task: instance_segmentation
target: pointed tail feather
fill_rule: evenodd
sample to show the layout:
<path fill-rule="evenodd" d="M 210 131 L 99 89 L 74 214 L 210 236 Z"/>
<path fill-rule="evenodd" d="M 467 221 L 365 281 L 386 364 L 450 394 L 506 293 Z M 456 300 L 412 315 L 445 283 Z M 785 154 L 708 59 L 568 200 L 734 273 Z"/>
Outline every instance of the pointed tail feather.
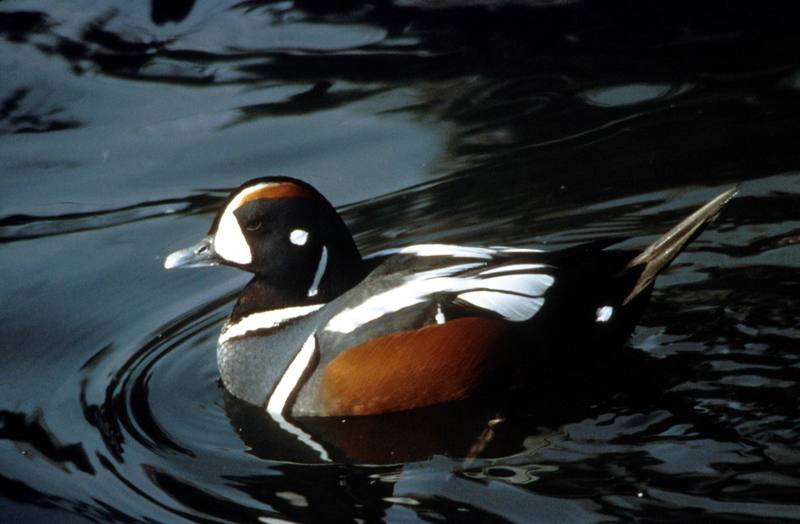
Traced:
<path fill-rule="evenodd" d="M 643 266 L 637 282 L 623 302 L 625 305 L 650 286 L 661 271 L 666 268 L 683 249 L 691 241 L 712 221 L 716 218 L 721 210 L 738 192 L 738 188 L 732 188 L 717 196 L 678 224 L 634 258 L 627 266 L 625 270 Z"/>

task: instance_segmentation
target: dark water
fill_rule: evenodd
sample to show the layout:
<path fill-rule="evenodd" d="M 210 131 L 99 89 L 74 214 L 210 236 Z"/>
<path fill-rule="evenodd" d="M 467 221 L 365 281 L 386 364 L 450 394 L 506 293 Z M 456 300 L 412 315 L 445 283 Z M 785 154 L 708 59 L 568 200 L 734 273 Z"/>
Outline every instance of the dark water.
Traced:
<path fill-rule="evenodd" d="M 438 2 L 426 9 L 410 1 L 347 1 L 334 10 L 323 2 L 0 1 L 0 345 L 0 522 L 207 522 L 492 520 L 518 522 L 679 521 L 800 521 L 800 199 L 800 36 L 795 15 L 777 4 L 730 2 L 702 9 L 693 3 L 509 2 Z M 363 251 L 429 241 L 557 247 L 611 235 L 634 236 L 627 246 L 642 245 L 713 194 L 741 182 L 741 194 L 659 281 L 651 305 L 628 346 L 607 362 L 551 378 L 523 398 L 367 419 L 306 422 L 308 430 L 337 450 L 334 463 L 322 463 L 248 407 L 229 399 L 218 382 L 214 353 L 217 333 L 245 276 L 226 268 L 165 273 L 164 255 L 200 238 L 227 189 L 267 173 L 299 177 L 316 185 L 341 208 Z M 496 414 L 506 417 L 479 459 L 462 459 Z"/>

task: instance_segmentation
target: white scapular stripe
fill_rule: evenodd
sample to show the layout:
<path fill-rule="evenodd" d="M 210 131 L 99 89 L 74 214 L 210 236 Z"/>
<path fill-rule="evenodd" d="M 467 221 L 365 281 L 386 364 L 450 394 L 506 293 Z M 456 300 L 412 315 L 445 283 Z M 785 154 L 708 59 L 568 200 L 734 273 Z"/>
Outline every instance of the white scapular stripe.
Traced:
<path fill-rule="evenodd" d="M 221 217 L 214 235 L 214 248 L 217 254 L 223 258 L 234 263 L 245 264 L 252 262 L 252 253 L 234 213 L 247 196 L 275 183 L 260 183 L 243 190 L 227 205 Z"/>
<path fill-rule="evenodd" d="M 502 253 L 540 253 L 545 252 L 544 250 L 529 248 L 521 248 L 502 246 L 490 246 L 490 248 Z"/>
<path fill-rule="evenodd" d="M 552 284 L 554 280 L 552 276 L 543 274 L 513 274 L 477 280 L 472 280 L 472 287 L 490 290 L 502 291 L 533 296 L 541 296 Z"/>
<path fill-rule="evenodd" d="M 487 275 L 501 273 L 524 271 L 536 269 L 540 269 L 548 267 L 547 265 L 543 264 L 510 264 L 512 265 L 501 266 L 486 270 L 481 272 L 481 275 Z"/>
<path fill-rule="evenodd" d="M 249 332 L 261 329 L 267 329 L 279 326 L 289 320 L 307 315 L 321 308 L 325 304 L 315 304 L 306 306 L 298 306 L 275 310 L 260 312 L 249 315 L 243 318 L 234 324 L 226 326 L 221 333 L 218 341 L 219 345 L 225 342 L 232 338 L 244 335 Z"/>
<path fill-rule="evenodd" d="M 328 253 L 327 248 L 323 245 L 319 261 L 312 284 L 308 291 L 307 295 L 310 297 L 316 296 L 318 293 L 318 288 L 320 284 L 321 280 L 324 275 L 327 265 L 328 257 Z"/>
<path fill-rule="evenodd" d="M 301 246 L 306 245 L 309 234 L 307 231 L 300 229 L 296 229 L 291 231 L 290 236 L 290 241 L 293 245 Z"/>
<path fill-rule="evenodd" d="M 409 254 L 423 257 L 432 256 L 446 256 L 468 258 L 472 258 L 491 259 L 496 252 L 495 250 L 488 248 L 474 247 L 443 244 L 418 244 L 400 248 L 392 248 L 380 251 L 363 257 L 367 259 L 382 256 L 398 254 Z"/>
<path fill-rule="evenodd" d="M 540 309 L 544 302 L 543 298 L 533 297 L 518 295 L 512 295 L 507 293 L 488 291 L 473 291 L 459 294 L 458 298 L 483 309 L 497 313 L 508 320 L 517 322 L 526 320 L 530 318 Z"/>
<path fill-rule="evenodd" d="M 343 310 L 332 318 L 325 327 L 326 331 L 350 333 L 360 326 L 391 312 L 425 302 L 432 294 L 444 292 L 458 293 L 460 297 L 468 292 L 490 292 L 497 296 L 490 300 L 486 297 L 475 296 L 464 298 L 466 302 L 475 303 L 470 298 L 481 303 L 475 305 L 496 312 L 509 320 L 516 321 L 526 320 L 534 315 L 543 304 L 538 298 L 553 284 L 553 276 L 541 274 L 518 274 L 487 278 L 440 276 L 446 269 L 453 273 L 459 265 L 414 275 L 398 286 L 368 298 L 358 305 Z M 529 300 L 531 305 L 523 307 L 518 304 L 518 300 Z M 514 304 L 503 308 L 499 305 L 504 299 Z M 497 307 L 488 307 L 490 302 Z M 467 264 L 461 266 L 472 266 L 475 264 Z"/>
<path fill-rule="evenodd" d="M 327 451 L 307 433 L 287 420 L 284 415 L 288 398 L 295 390 L 299 384 L 300 379 L 311 363 L 316 349 L 316 342 L 315 333 L 312 333 L 303 345 L 282 376 L 269 399 L 266 408 L 267 413 L 284 430 L 294 435 L 300 441 L 318 453 L 323 461 L 331 461 Z"/>
<path fill-rule="evenodd" d="M 409 275 L 407 279 L 408 282 L 419 281 L 425 281 L 436 278 L 444 277 L 486 265 L 484 262 L 475 262 L 473 263 L 469 263 L 453 265 L 416 273 Z"/>
<path fill-rule="evenodd" d="M 470 263 L 444 267 L 414 274 L 400 285 L 382 293 L 373 295 L 355 307 L 345 309 L 330 319 L 324 330 L 343 333 L 350 333 L 358 327 L 387 313 L 423 302 L 429 294 L 445 290 L 456 278 L 447 277 L 452 274 L 483 265 L 483 263 Z"/>

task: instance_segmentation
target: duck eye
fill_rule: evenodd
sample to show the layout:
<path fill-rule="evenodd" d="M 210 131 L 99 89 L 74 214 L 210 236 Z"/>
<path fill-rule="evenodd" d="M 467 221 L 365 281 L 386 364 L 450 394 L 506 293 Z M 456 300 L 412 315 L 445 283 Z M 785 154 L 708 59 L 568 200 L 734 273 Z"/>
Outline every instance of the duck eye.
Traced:
<path fill-rule="evenodd" d="M 249 231 L 255 231 L 259 230 L 262 226 L 262 222 L 260 221 L 252 221 L 247 223 L 245 227 Z"/>

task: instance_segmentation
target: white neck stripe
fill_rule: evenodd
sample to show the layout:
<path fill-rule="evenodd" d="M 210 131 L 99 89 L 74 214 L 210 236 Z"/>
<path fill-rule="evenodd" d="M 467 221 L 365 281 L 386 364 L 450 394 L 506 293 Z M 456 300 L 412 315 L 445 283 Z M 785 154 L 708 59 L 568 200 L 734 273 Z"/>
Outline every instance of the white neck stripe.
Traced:
<path fill-rule="evenodd" d="M 298 306 L 275 310 L 265 311 L 252 314 L 245 317 L 233 324 L 225 326 L 219 337 L 218 344 L 222 344 L 232 338 L 244 335 L 249 332 L 263 329 L 267 329 L 279 326 L 289 320 L 307 315 L 321 308 L 325 304 L 313 304 L 306 306 Z"/>
<path fill-rule="evenodd" d="M 318 295 L 318 288 L 320 284 L 321 280 L 324 275 L 326 269 L 328 258 L 328 254 L 326 246 L 323 245 L 321 255 L 312 284 L 308 291 L 308 296 L 311 297 Z"/>

